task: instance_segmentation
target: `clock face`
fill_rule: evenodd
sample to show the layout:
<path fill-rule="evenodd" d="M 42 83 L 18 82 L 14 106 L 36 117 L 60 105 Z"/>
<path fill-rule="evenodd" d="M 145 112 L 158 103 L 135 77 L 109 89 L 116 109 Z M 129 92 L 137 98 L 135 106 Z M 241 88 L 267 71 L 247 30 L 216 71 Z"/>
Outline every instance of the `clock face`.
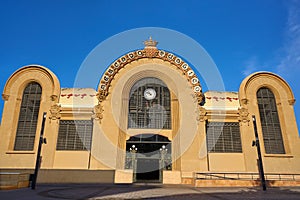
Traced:
<path fill-rule="evenodd" d="M 144 92 L 144 95 L 145 99 L 150 100 L 154 99 L 156 96 L 156 91 L 155 90 L 151 88 L 147 88 Z"/>

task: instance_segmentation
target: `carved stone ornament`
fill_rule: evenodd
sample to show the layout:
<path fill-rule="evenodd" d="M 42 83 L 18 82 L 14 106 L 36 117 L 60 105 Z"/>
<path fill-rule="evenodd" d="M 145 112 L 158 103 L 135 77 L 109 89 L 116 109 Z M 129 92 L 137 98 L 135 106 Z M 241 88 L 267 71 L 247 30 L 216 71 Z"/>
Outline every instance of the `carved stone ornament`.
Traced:
<path fill-rule="evenodd" d="M 162 50 L 157 49 L 156 45 L 159 43 L 150 37 L 148 40 L 144 41 L 144 45 L 145 45 L 144 49 L 137 50 L 124 55 L 113 62 L 105 72 L 100 80 L 98 94 L 97 92 L 97 96 L 99 103 L 105 100 L 109 93 L 109 89 L 113 80 L 115 76 L 119 71 L 130 63 L 140 59 L 149 58 L 161 59 L 159 60 L 165 61 L 173 65 L 175 65 L 180 72 L 187 80 L 190 84 L 197 99 L 199 106 L 203 106 L 205 102 L 205 98 L 203 94 L 201 85 L 196 73 L 192 69 L 187 62 L 186 62 L 181 58 L 173 54 L 173 53 Z"/>
<path fill-rule="evenodd" d="M 103 113 L 104 109 L 103 111 L 103 106 L 99 104 L 94 107 L 94 112 L 93 110 L 94 114 L 93 117 L 95 120 L 99 120 L 101 124 L 101 120 L 103 119 Z"/>
<path fill-rule="evenodd" d="M 247 123 L 249 124 L 250 119 L 249 119 L 248 115 L 249 117 L 249 113 L 247 108 L 242 107 L 238 109 L 239 113 L 239 121 L 243 123 Z"/>
<path fill-rule="evenodd" d="M 51 99 L 52 101 L 56 101 L 57 99 L 57 95 L 51 95 Z"/>
<path fill-rule="evenodd" d="M 243 98 L 242 100 L 241 98 L 241 101 L 243 105 L 247 105 L 248 101 L 248 99 L 247 98 Z"/>
<path fill-rule="evenodd" d="M 206 112 L 205 108 L 199 106 L 198 114 L 197 118 L 197 122 L 198 121 L 202 122 L 207 120 L 207 115 L 206 117 L 207 112 Z"/>
<path fill-rule="evenodd" d="M 205 97 L 203 93 L 201 92 L 197 92 L 195 96 L 196 96 L 197 100 L 197 103 L 201 106 L 203 106 L 205 103 Z"/>
<path fill-rule="evenodd" d="M 156 41 L 152 40 L 151 36 L 149 39 L 149 40 L 144 41 L 145 48 L 144 48 L 146 56 L 151 58 L 157 56 L 158 54 L 158 48 L 157 50 L 156 45 L 159 43 Z"/>
<path fill-rule="evenodd" d="M 105 100 L 108 94 L 109 93 L 105 90 L 100 90 L 96 95 L 98 99 L 99 102 L 101 102 Z"/>
<path fill-rule="evenodd" d="M 6 94 L 2 94 L 2 98 L 4 101 L 8 101 L 9 97 L 10 96 Z"/>
<path fill-rule="evenodd" d="M 50 114 L 49 118 L 52 120 L 56 120 L 61 118 L 61 113 L 60 115 L 61 107 L 61 106 L 56 104 L 54 105 L 52 105 L 50 109 Z"/>
<path fill-rule="evenodd" d="M 297 101 L 294 99 L 289 99 L 288 101 L 289 105 L 295 105 L 293 104 Z"/>

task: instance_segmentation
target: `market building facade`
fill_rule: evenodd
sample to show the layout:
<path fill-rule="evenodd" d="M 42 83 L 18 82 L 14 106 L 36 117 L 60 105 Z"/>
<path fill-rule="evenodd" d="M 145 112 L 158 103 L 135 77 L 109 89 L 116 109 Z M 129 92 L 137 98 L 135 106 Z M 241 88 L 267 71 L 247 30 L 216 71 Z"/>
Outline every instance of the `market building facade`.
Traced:
<path fill-rule="evenodd" d="M 99 79 L 97 90 L 90 88 L 61 88 L 59 80 L 50 69 L 39 65 L 29 65 L 21 68 L 11 75 L 6 83 L 2 96 L 5 101 L 0 132 L 1 143 L 0 150 L 0 168 L 2 172 L 26 172 L 31 173 L 34 168 L 44 112 L 46 115 L 44 133 L 47 143 L 42 146 L 42 159 L 38 181 L 42 183 L 98 183 L 105 182 L 118 183 L 155 182 L 167 184 L 224 185 L 228 184 L 228 180 L 235 180 L 236 186 L 243 176 L 247 181 L 251 175 L 253 182 L 258 175 L 257 156 L 256 148 L 251 145 L 255 139 L 252 116 L 256 117 L 265 173 L 277 177 L 284 177 L 297 182 L 300 174 L 300 141 L 293 106 L 295 102 L 294 95 L 288 83 L 276 74 L 268 72 L 258 72 L 250 75 L 242 81 L 238 92 L 202 91 L 199 77 L 184 59 L 172 53 L 155 48 L 157 43 L 150 38 L 145 43 L 145 48 L 123 55 L 112 63 Z M 218 179 L 221 175 L 228 178 L 225 183 Z"/>

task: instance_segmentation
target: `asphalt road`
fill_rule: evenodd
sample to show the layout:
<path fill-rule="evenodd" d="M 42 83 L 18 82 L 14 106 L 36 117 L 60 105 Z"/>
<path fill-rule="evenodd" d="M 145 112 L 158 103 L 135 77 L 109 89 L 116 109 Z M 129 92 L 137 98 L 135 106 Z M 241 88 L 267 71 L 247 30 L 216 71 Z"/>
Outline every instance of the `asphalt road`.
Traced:
<path fill-rule="evenodd" d="M 266 192 L 259 188 L 237 188 L 233 187 L 229 188 L 197 188 L 185 185 L 172 185 L 150 184 L 117 185 L 110 184 L 88 185 L 56 185 L 54 184 L 50 185 L 38 185 L 35 191 L 28 188 L 13 190 L 4 190 L 0 191 L 0 200 L 37 200 L 80 199 L 115 199 L 119 200 L 130 199 L 138 199 L 183 200 L 191 199 L 192 200 L 203 200 L 201 199 L 210 200 L 219 200 L 252 199 L 260 199 L 267 200 L 271 199 L 294 200 L 300 200 L 300 187 L 284 188 L 267 188 Z"/>

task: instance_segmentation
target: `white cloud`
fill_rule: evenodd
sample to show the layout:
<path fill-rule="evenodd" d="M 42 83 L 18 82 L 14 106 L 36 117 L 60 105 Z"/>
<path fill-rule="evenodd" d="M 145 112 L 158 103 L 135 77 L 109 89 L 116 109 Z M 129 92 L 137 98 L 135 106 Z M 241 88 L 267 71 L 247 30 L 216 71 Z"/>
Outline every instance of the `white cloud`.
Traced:
<path fill-rule="evenodd" d="M 287 7 L 288 9 L 288 17 L 286 25 L 285 39 L 285 43 L 283 45 L 283 53 L 280 57 L 280 61 L 277 68 L 277 73 L 283 75 L 287 78 L 293 78 L 291 77 L 297 75 L 296 72 L 298 72 L 299 74 L 300 68 L 300 1 L 288 1 L 290 2 Z"/>
<path fill-rule="evenodd" d="M 245 68 L 242 72 L 243 75 L 246 76 L 247 76 L 256 71 L 257 71 L 259 63 L 258 65 L 258 62 L 257 57 L 254 56 L 252 57 L 245 61 L 246 62 L 242 65 L 246 67 Z"/>

